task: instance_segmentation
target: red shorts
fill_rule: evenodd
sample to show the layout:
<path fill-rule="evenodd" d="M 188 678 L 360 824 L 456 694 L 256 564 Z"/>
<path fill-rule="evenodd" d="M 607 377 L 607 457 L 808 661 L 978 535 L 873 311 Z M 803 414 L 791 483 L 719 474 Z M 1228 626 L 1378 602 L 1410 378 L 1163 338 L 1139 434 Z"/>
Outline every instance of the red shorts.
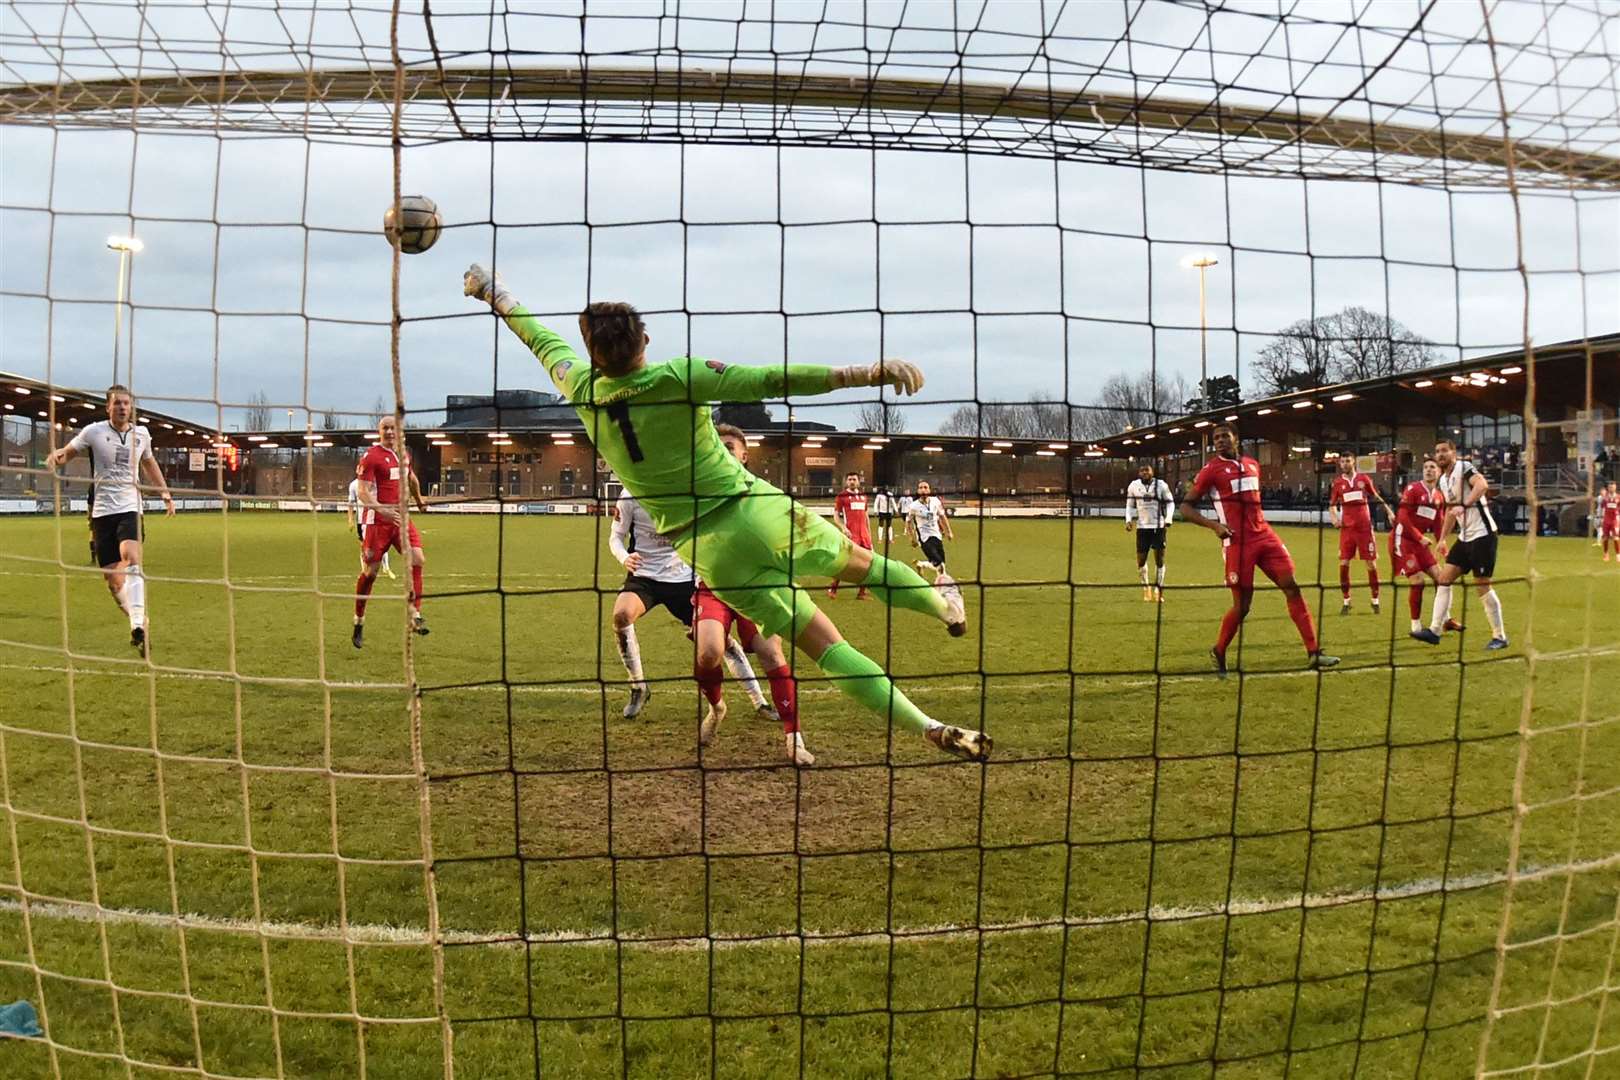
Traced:
<path fill-rule="evenodd" d="M 381 561 L 387 549 L 391 547 L 404 554 L 404 550 L 400 542 L 400 531 L 397 524 L 385 522 L 379 520 L 367 525 L 363 545 L 364 560 L 373 563 Z M 410 548 L 419 548 L 423 545 L 414 522 L 408 525 L 408 540 Z"/>
<path fill-rule="evenodd" d="M 1600 529 L 1600 537 L 1605 538 L 1612 539 L 1620 537 L 1620 518 L 1608 517 L 1606 516 L 1603 520 Z"/>
<path fill-rule="evenodd" d="M 866 549 L 871 550 L 873 545 L 871 540 L 869 528 L 856 529 L 852 528 L 850 531 L 850 537 L 854 544 Z"/>
<path fill-rule="evenodd" d="M 1255 570 L 1258 569 L 1274 582 L 1281 576 L 1292 576 L 1295 566 L 1290 554 L 1278 535 L 1268 528 L 1264 532 L 1235 537 L 1224 542 L 1226 581 L 1230 588 L 1252 591 Z"/>
<path fill-rule="evenodd" d="M 741 615 L 710 591 L 706 584 L 700 582 L 694 595 L 694 624 L 707 620 L 719 622 L 727 634 L 735 624 L 738 638 L 745 649 L 750 649 L 759 635 L 758 625 Z"/>
<path fill-rule="evenodd" d="M 1436 564 L 1436 560 L 1428 545 L 1405 534 L 1404 530 L 1398 528 L 1390 535 L 1389 548 L 1392 564 L 1397 574 L 1410 577 L 1431 570 Z"/>
<path fill-rule="evenodd" d="M 1355 558 L 1370 562 L 1376 561 L 1377 555 L 1373 531 L 1369 526 L 1349 526 L 1340 528 L 1339 543 L 1339 557 L 1342 562 Z"/>

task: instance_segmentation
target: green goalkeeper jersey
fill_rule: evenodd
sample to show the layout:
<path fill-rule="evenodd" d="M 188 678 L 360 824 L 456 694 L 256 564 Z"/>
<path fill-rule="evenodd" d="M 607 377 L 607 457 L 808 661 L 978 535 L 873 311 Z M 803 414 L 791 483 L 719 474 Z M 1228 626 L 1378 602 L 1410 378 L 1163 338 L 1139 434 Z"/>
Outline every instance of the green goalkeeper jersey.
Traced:
<path fill-rule="evenodd" d="M 575 409 L 599 455 L 647 511 L 661 534 L 674 533 L 725 501 L 751 490 L 757 479 L 723 447 L 710 416 L 710 402 L 752 402 L 788 395 L 820 395 L 833 389 L 831 367 L 800 364 L 762 366 L 730 365 L 718 361 L 684 357 L 648 365 L 617 379 L 599 374 L 564 340 L 518 304 L 505 321 L 541 362 L 557 387 Z"/>

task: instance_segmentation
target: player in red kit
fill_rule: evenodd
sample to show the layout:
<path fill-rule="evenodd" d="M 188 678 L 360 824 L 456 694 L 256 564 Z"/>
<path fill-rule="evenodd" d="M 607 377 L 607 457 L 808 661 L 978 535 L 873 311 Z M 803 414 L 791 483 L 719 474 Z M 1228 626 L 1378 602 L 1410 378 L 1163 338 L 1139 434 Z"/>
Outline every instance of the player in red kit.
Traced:
<path fill-rule="evenodd" d="M 388 547 L 405 552 L 401 540 L 400 478 L 408 478 L 410 494 L 419 510 L 425 514 L 427 510 L 407 452 L 403 466 L 395 449 L 398 429 L 394 416 L 384 416 L 378 426 L 379 439 L 362 457 L 356 470 L 360 502 L 373 515 L 366 529 L 362 551 L 363 567 L 357 582 L 352 642 L 355 648 L 363 648 L 364 609 Z M 423 590 L 423 570 L 425 559 L 418 531 L 413 521 L 407 527 L 411 577 L 410 601 L 413 628 L 418 635 L 429 633 L 420 611 Z"/>
<path fill-rule="evenodd" d="M 1412 636 L 1423 641 L 1422 602 L 1425 576 L 1438 583 L 1435 557 L 1429 546 L 1429 536 L 1437 537 L 1445 509 L 1444 497 L 1438 490 L 1439 464 L 1431 457 L 1424 460 L 1422 478 L 1407 485 L 1400 497 L 1389 541 L 1389 548 L 1394 573 L 1407 577 L 1410 586 L 1409 609 Z"/>
<path fill-rule="evenodd" d="M 845 488 L 835 497 L 834 520 L 839 529 L 857 545 L 868 550 L 872 549 L 868 519 L 867 498 L 861 488 L 859 473 L 851 472 L 846 475 Z M 829 597 L 837 597 L 839 582 L 835 579 L 827 591 Z M 858 591 L 857 599 L 870 599 L 868 591 L 863 585 Z"/>
<path fill-rule="evenodd" d="M 1201 469 L 1180 509 L 1185 520 L 1214 531 L 1222 540 L 1225 555 L 1226 579 L 1234 601 L 1222 620 L 1217 641 L 1210 654 L 1218 674 L 1225 677 L 1227 648 L 1251 608 L 1255 569 L 1259 569 L 1284 592 L 1288 612 L 1297 628 L 1313 669 L 1336 666 L 1340 659 L 1320 652 L 1313 619 L 1294 577 L 1294 563 L 1283 542 L 1265 521 L 1260 502 L 1260 479 L 1258 462 L 1240 454 L 1235 429 L 1223 423 L 1212 430 L 1216 456 Z M 1205 517 L 1196 506 L 1206 494 L 1213 495 L 1216 519 Z"/>
<path fill-rule="evenodd" d="M 1620 485 L 1611 480 L 1598 499 L 1598 506 L 1601 512 L 1601 520 L 1599 536 L 1603 551 L 1603 561 L 1609 561 L 1612 547 L 1616 558 L 1620 560 Z"/>
<path fill-rule="evenodd" d="M 1394 513 L 1383 499 L 1371 477 L 1357 469 L 1354 455 L 1344 454 L 1339 459 L 1339 474 L 1332 483 L 1329 507 L 1333 525 L 1340 530 L 1339 549 L 1339 570 L 1342 600 L 1341 614 L 1349 614 L 1351 610 L 1350 564 L 1352 559 L 1359 558 L 1364 562 L 1368 578 L 1372 609 L 1375 614 L 1379 612 L 1380 591 L 1371 507 L 1373 501 L 1380 503 L 1393 520 Z"/>
<path fill-rule="evenodd" d="M 785 756 L 797 766 L 813 766 L 815 759 L 805 746 L 798 719 L 796 681 L 787 662 L 780 635 L 763 636 L 756 624 L 731 608 L 698 579 L 695 592 L 693 625 L 695 646 L 694 675 L 709 706 L 699 730 L 700 745 L 710 745 L 728 713 L 721 690 L 721 662 L 725 654 L 727 635 L 734 626 L 742 647 L 760 658 L 770 684 L 772 699 L 783 724 Z M 714 425 L 724 448 L 741 463 L 747 464 L 746 441 L 742 431 L 728 423 Z"/>

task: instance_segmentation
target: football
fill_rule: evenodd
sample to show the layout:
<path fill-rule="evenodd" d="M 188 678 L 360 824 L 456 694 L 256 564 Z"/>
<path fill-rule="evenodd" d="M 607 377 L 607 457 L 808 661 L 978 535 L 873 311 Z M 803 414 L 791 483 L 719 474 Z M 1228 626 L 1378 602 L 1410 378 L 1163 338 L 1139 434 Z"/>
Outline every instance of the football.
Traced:
<path fill-rule="evenodd" d="M 392 204 L 384 213 L 383 230 L 391 244 L 397 244 L 402 253 L 419 254 L 427 251 L 435 244 L 440 234 L 442 223 L 437 205 L 428 197 L 417 195 L 406 195 L 400 197 L 398 221 Z"/>

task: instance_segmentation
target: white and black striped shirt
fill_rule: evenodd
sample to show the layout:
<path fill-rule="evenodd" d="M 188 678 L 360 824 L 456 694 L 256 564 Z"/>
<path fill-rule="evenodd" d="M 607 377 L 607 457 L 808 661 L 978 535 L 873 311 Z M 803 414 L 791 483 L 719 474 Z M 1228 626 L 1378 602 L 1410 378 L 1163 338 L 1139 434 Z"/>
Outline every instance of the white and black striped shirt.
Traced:
<path fill-rule="evenodd" d="M 1463 505 L 1464 498 L 1471 490 L 1473 476 L 1481 475 L 1469 460 L 1458 458 L 1450 469 L 1443 471 L 1439 479 L 1439 487 L 1448 508 Z M 1464 507 L 1458 535 L 1461 541 L 1468 542 L 1498 532 L 1497 525 L 1489 510 L 1487 497 L 1483 494 L 1472 505 Z"/>

